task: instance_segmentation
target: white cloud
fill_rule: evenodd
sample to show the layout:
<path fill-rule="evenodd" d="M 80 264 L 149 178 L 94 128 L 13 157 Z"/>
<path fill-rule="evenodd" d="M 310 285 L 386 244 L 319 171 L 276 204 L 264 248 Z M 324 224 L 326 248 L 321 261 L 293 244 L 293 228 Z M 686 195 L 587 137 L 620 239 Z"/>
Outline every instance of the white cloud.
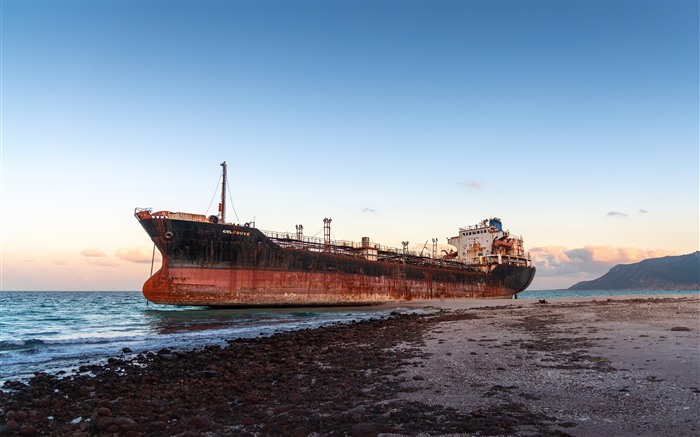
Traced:
<path fill-rule="evenodd" d="M 85 257 L 85 261 L 90 265 L 94 266 L 111 267 L 120 265 L 117 262 L 107 259 L 107 255 L 100 249 L 85 249 L 80 253 Z"/>
<path fill-rule="evenodd" d="M 619 211 L 611 211 L 607 213 L 607 216 L 614 217 L 618 217 L 622 218 L 627 217 L 627 214 L 624 213 Z"/>
<path fill-rule="evenodd" d="M 100 249 L 86 249 L 81 252 L 81 256 L 82 255 L 86 257 L 106 257 L 106 254 Z"/>
<path fill-rule="evenodd" d="M 534 247 L 530 252 L 537 270 L 537 275 L 548 276 L 556 276 L 570 279 L 572 285 L 577 281 L 594 279 L 606 273 L 612 267 L 618 264 L 628 264 L 637 262 L 645 259 L 661 257 L 675 254 L 677 253 L 664 250 L 651 250 L 626 247 L 596 246 L 587 246 L 580 248 L 569 249 L 561 246 Z"/>
<path fill-rule="evenodd" d="M 456 184 L 461 185 L 468 188 L 476 189 L 480 189 L 483 187 L 483 183 L 472 179 L 473 180 L 461 181 Z"/>
<path fill-rule="evenodd" d="M 136 263 L 151 263 L 153 255 L 153 250 L 145 247 L 134 247 L 132 248 L 126 248 L 120 249 L 116 251 L 115 256 L 125 261 Z M 156 250 L 156 259 L 160 259 L 158 252 Z"/>

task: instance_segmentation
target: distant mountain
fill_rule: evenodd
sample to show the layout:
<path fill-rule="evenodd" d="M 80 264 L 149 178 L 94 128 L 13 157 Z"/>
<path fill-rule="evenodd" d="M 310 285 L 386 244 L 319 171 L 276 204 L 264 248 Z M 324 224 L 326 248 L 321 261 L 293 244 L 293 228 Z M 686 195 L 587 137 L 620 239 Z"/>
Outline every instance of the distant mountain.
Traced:
<path fill-rule="evenodd" d="M 634 264 L 622 265 L 616 265 L 600 278 L 594 280 L 580 282 L 571 286 L 568 290 L 695 290 L 700 289 L 700 250 L 686 255 L 647 259 Z"/>

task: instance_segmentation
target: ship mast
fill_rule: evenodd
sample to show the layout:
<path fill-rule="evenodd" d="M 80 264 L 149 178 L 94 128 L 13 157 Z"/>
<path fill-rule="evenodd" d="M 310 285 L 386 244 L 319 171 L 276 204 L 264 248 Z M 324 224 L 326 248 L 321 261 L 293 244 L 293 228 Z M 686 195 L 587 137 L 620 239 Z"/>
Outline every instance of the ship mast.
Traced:
<path fill-rule="evenodd" d="M 219 206 L 220 212 L 220 219 L 222 223 L 225 223 L 225 217 L 226 203 L 225 205 L 226 197 L 227 175 L 227 166 L 225 161 L 219 165 L 221 165 L 223 169 L 222 183 L 221 196 L 221 202 Z"/>

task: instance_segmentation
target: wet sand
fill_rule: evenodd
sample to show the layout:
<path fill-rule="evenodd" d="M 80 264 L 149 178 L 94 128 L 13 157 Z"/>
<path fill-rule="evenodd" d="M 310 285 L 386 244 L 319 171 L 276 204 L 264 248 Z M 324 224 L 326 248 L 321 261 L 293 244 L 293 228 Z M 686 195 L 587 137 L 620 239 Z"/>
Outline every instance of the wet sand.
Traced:
<path fill-rule="evenodd" d="M 27 383 L 8 383 L 0 396 L 0 435 L 300 435 L 577 435 L 700 435 L 700 296 L 688 295 L 681 297 L 640 297 L 553 299 L 544 303 L 534 300 L 414 302 L 400 306 L 391 318 L 288 333 L 266 338 L 231 341 L 227 348 L 213 346 L 190 352 L 160 351 L 134 356 L 118 351 L 106 366 L 85 366 L 73 374 L 54 376 L 40 374 Z M 432 308 L 427 315 L 404 314 L 402 308 Z"/>
<path fill-rule="evenodd" d="M 480 406 L 485 410 L 493 408 L 524 410 L 549 420 L 545 434 L 560 432 L 583 436 L 615 435 L 624 436 L 700 435 L 700 297 L 691 296 L 684 298 L 646 297 L 556 299 L 543 303 L 532 300 L 506 307 L 483 308 L 472 311 L 479 318 L 441 323 L 425 335 L 425 346 L 421 349 L 429 357 L 419 360 L 406 377 L 415 381 L 407 385 L 418 390 L 399 396 L 404 399 L 472 411 Z M 517 428 L 516 435 L 540 434 L 544 430 L 526 426 Z"/>

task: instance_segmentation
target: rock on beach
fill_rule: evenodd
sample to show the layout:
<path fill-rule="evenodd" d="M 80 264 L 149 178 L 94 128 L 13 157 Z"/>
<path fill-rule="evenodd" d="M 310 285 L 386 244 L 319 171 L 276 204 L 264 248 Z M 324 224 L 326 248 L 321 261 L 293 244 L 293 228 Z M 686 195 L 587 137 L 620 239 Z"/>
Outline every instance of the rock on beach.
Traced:
<path fill-rule="evenodd" d="M 412 303 L 412 307 L 432 306 L 434 311 L 420 315 L 398 311 L 388 318 L 279 334 L 271 337 L 230 341 L 228 347 L 210 347 L 189 351 L 165 350 L 118 359 L 66 376 L 40 374 L 28 381 L 6 383 L 0 396 L 0 435 L 113 435 L 146 436 L 193 435 L 346 435 L 350 436 L 401 435 L 637 435 L 698 435 L 700 358 L 698 321 L 700 299 L 696 296 L 666 298 L 548 300 L 545 306 L 536 300 L 498 301 L 455 301 Z"/>

